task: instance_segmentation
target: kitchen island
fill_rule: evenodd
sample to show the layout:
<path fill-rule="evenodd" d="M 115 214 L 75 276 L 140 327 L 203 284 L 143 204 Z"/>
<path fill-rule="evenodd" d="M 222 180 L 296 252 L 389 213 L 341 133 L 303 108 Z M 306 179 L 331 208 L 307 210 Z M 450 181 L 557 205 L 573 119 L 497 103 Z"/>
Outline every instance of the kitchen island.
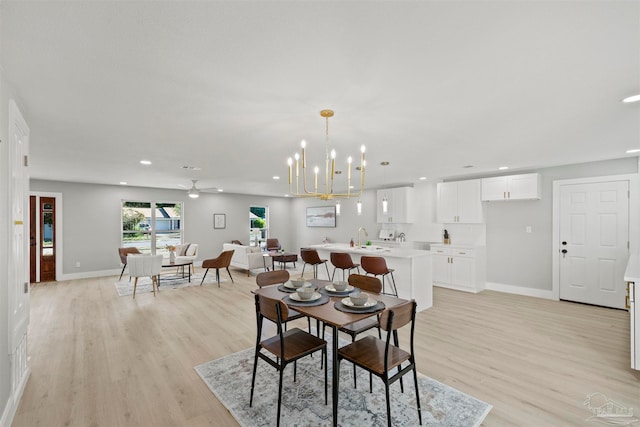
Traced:
<path fill-rule="evenodd" d="M 360 264 L 360 256 L 379 256 L 385 259 L 388 268 L 395 269 L 393 273 L 399 298 L 415 299 L 417 303 L 417 310 L 420 311 L 431 307 L 433 302 L 432 291 L 431 252 L 426 250 L 403 248 L 389 248 L 380 246 L 350 247 L 349 244 L 330 243 L 306 246 L 317 250 L 321 258 L 329 260 L 331 252 L 345 252 L 350 254 L 354 263 Z M 385 279 L 385 284 L 392 279 L 388 275 Z M 359 272 L 364 273 L 361 267 Z M 341 274 L 337 271 L 336 275 Z"/>

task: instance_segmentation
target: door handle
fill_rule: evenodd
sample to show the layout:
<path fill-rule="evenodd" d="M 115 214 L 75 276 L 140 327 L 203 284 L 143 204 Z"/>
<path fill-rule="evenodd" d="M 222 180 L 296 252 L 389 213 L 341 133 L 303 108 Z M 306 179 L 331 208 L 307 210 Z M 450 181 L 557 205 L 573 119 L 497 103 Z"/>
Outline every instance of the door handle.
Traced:
<path fill-rule="evenodd" d="M 563 254 L 563 258 L 567 257 L 566 256 L 566 253 L 569 252 L 565 249 L 562 249 L 561 252 Z"/>

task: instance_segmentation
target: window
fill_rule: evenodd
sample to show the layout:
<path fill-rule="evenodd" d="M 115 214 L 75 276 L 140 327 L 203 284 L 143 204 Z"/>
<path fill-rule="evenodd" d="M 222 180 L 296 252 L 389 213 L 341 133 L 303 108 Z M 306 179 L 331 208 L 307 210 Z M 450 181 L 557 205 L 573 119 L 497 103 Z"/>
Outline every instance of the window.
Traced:
<path fill-rule="evenodd" d="M 121 242 L 121 247 L 137 247 L 142 253 L 168 255 L 167 245 L 177 245 L 182 243 L 182 203 L 167 202 L 167 203 L 154 202 L 122 201 Z"/>
<path fill-rule="evenodd" d="M 268 207 L 250 206 L 249 212 L 250 228 L 250 234 L 249 236 L 250 246 L 260 246 L 265 243 L 268 236 Z"/>

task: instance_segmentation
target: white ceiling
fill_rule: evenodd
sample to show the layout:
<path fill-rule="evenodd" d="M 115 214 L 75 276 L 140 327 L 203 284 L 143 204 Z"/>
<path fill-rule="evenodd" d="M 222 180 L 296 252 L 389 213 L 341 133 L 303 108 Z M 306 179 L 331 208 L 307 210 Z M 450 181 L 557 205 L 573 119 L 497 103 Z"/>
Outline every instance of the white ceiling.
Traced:
<path fill-rule="evenodd" d="M 325 123 L 318 111 L 327 107 L 336 111 L 329 123 L 330 144 L 337 149 L 339 163 L 349 155 L 357 156 L 360 144 L 367 145 L 367 187 L 416 182 L 421 175 L 433 179 L 497 173 L 498 166 L 509 166 L 511 171 L 624 157 L 627 149 L 640 148 L 640 104 L 622 104 L 620 99 L 640 92 L 640 1 L 599 1 L 337 2 L 317 1 L 295 2 L 76 1 L 0 2 L 2 70 L 14 91 L 31 130 L 31 176 L 44 179 L 170 188 L 189 187 L 195 178 L 199 187 L 219 187 L 228 192 L 283 196 L 288 190 L 285 159 L 298 149 L 300 139 L 307 139 L 310 165 L 323 162 Z M 198 166 L 201 171 L 183 170 L 181 166 Z M 145 167 L 137 163 L 144 158 L 154 163 Z M 380 161 L 392 163 L 382 170 Z"/>

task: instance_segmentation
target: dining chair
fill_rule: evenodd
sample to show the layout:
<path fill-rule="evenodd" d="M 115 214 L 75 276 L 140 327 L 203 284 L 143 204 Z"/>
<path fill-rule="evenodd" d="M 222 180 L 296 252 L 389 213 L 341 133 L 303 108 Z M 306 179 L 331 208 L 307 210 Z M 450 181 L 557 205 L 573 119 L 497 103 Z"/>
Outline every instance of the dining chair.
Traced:
<path fill-rule="evenodd" d="M 318 265 L 324 264 L 327 272 L 327 279 L 331 278 L 329 272 L 327 265 L 327 260 L 319 257 L 317 250 L 313 249 L 303 248 L 301 251 L 301 257 L 304 263 L 302 272 L 301 277 L 304 277 L 304 272 L 306 265 L 311 265 L 313 268 L 314 276 L 312 277 L 317 278 L 318 276 Z"/>
<path fill-rule="evenodd" d="M 278 239 L 276 238 L 267 238 L 266 241 L 265 247 L 267 251 L 272 251 L 276 250 L 277 251 L 281 249 L 281 244 L 280 244 Z"/>
<path fill-rule="evenodd" d="M 216 278 L 219 288 L 220 286 L 220 276 L 219 271 L 221 268 L 225 268 L 227 272 L 233 283 L 235 283 L 231 274 L 229 268 L 233 254 L 235 250 L 228 250 L 222 252 L 217 258 L 205 260 L 202 263 L 202 268 L 206 268 L 205 274 L 204 274 L 202 279 L 201 284 L 202 285 L 207 274 L 210 268 L 216 268 Z"/>
<path fill-rule="evenodd" d="M 339 331 L 347 334 L 351 337 L 351 341 L 355 342 L 356 336 L 371 329 L 377 328 L 379 338 L 381 338 L 381 333 L 379 323 L 379 315 L 363 319 L 339 328 Z M 351 286 L 358 288 L 362 291 L 372 294 L 380 294 L 382 289 L 381 281 L 376 277 L 357 274 L 353 274 L 349 276 L 348 281 Z M 354 376 L 354 388 L 357 388 L 357 384 L 356 365 L 353 366 Z M 323 323 L 323 329 L 322 334 L 323 340 L 325 335 L 325 326 Z"/>
<path fill-rule="evenodd" d="M 294 366 L 294 383 L 296 379 L 296 360 L 321 350 L 324 362 L 325 396 L 325 406 L 328 402 L 327 379 L 327 345 L 326 341 L 296 327 L 284 332 L 283 325 L 289 318 L 290 311 L 287 306 L 282 300 L 269 298 L 264 296 L 255 295 L 255 299 L 257 323 L 257 335 L 250 398 L 250 407 L 252 406 L 258 360 L 260 358 L 279 371 L 279 381 L 277 415 L 277 426 L 280 425 L 283 373 L 287 365 L 293 362 Z M 262 341 L 262 326 L 264 317 L 276 323 L 277 327 L 277 334 Z M 263 350 L 274 355 L 265 354 Z"/>
<path fill-rule="evenodd" d="M 141 254 L 141 252 L 135 247 L 120 247 L 119 249 L 118 247 L 118 252 L 121 262 L 123 265 L 119 280 L 121 280 L 123 274 L 125 269 L 127 266 L 127 256 L 130 254 Z M 130 277 L 129 281 L 131 279 L 131 275 Z"/>
<path fill-rule="evenodd" d="M 284 284 L 289 280 L 290 276 L 289 272 L 286 270 L 275 270 L 259 273 L 256 277 L 256 284 L 261 288 L 265 286 L 269 286 L 277 284 Z M 288 321 L 300 319 L 306 317 L 308 321 L 308 330 L 311 331 L 311 327 L 310 318 L 292 309 L 289 309 Z M 285 331 L 287 327 L 287 325 L 285 321 Z"/>
<path fill-rule="evenodd" d="M 331 281 L 333 281 L 335 275 L 336 269 L 341 269 L 343 281 L 345 276 L 345 270 L 347 270 L 350 274 L 352 269 L 357 269 L 358 273 L 360 273 L 359 268 L 360 264 L 355 264 L 352 259 L 349 253 L 337 252 L 330 252 L 330 262 L 334 265 L 334 269 L 331 277 Z"/>
<path fill-rule="evenodd" d="M 338 350 L 338 367 L 342 360 L 347 360 L 368 371 L 370 378 L 370 392 L 372 392 L 372 374 L 378 377 L 384 382 L 388 426 L 391 427 L 392 423 L 391 419 L 389 386 L 400 379 L 401 383 L 401 392 L 404 392 L 402 377 L 413 370 L 414 383 L 419 422 L 422 426 L 421 408 L 414 349 L 414 338 L 416 307 L 416 300 L 411 300 L 384 311 L 380 316 L 380 326 L 386 333 L 386 339 L 382 339 L 369 335 L 343 347 Z M 397 329 L 411 323 L 410 340 L 410 350 L 408 351 L 399 347 Z M 391 372 L 397 368 L 397 372 Z M 408 362 L 404 367 L 401 365 Z"/>
<path fill-rule="evenodd" d="M 393 274 L 394 269 L 389 269 L 384 258 L 377 256 L 362 256 L 360 260 L 361 265 L 363 269 L 367 274 L 371 274 L 375 276 L 380 275 L 382 276 L 382 283 L 383 287 L 382 294 L 388 294 L 385 290 L 385 276 L 390 274 L 392 281 L 392 290 L 391 295 L 398 296 L 395 281 Z"/>
<path fill-rule="evenodd" d="M 150 277 L 152 281 L 152 286 L 154 297 L 156 296 L 156 289 L 159 293 L 159 277 L 162 266 L 163 259 L 163 255 L 141 255 L 129 254 L 127 257 L 127 263 L 129 266 L 130 275 L 135 278 L 133 290 L 133 299 L 135 299 L 137 285 L 139 277 Z"/>

